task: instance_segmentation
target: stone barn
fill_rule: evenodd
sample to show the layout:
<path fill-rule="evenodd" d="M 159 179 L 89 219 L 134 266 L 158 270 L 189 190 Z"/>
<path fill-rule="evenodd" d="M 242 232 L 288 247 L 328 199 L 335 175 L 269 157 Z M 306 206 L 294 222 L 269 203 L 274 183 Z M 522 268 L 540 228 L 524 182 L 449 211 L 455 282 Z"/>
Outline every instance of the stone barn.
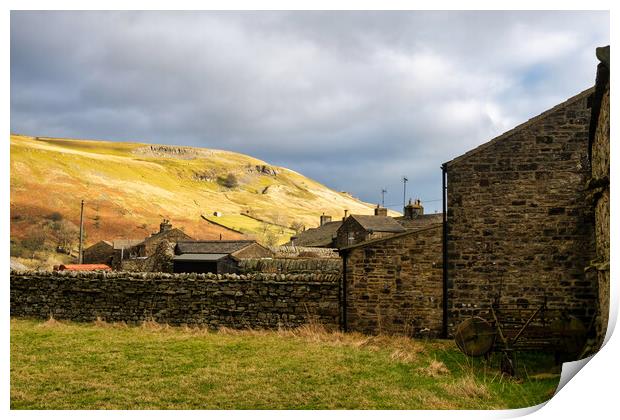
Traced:
<path fill-rule="evenodd" d="M 112 242 L 103 240 L 94 244 L 87 248 L 83 252 L 83 260 L 84 264 L 104 264 L 111 265 L 114 257 L 115 250 Z"/>
<path fill-rule="evenodd" d="M 175 255 L 173 259 L 173 269 L 175 273 L 212 273 L 216 274 L 231 273 L 237 273 L 239 270 L 239 260 L 244 259 L 249 259 L 272 258 L 273 254 L 270 250 L 262 246 L 253 240 L 223 241 L 214 240 L 216 241 L 179 241 L 175 248 Z"/>
<path fill-rule="evenodd" d="M 444 180 L 447 184 L 447 284 L 449 288 L 448 315 L 450 329 L 481 308 L 488 308 L 496 296 L 503 302 L 540 303 L 545 297 L 550 308 L 564 309 L 567 313 L 578 317 L 588 326 L 595 314 L 597 293 L 594 278 L 583 271 L 594 257 L 592 209 L 586 198 L 586 183 L 590 175 L 588 155 L 588 136 L 590 117 L 588 102 L 594 89 L 588 89 L 492 140 L 444 164 Z"/>
<path fill-rule="evenodd" d="M 343 260 L 343 278 L 341 294 L 341 325 L 345 331 L 357 331 L 369 334 L 378 334 L 382 333 L 395 334 L 437 336 L 441 335 L 443 323 L 442 242 L 442 224 L 436 224 L 421 229 L 408 231 L 342 248 L 339 252 Z"/>

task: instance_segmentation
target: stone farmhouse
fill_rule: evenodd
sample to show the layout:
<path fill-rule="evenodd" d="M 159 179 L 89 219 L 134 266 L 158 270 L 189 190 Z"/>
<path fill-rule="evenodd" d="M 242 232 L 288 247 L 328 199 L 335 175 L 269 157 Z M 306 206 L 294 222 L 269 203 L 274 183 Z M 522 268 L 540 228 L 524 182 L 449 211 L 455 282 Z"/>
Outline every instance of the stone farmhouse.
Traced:
<path fill-rule="evenodd" d="M 112 242 L 108 241 L 100 241 L 87 248 L 83 252 L 83 261 L 87 264 L 106 264 L 117 269 L 126 269 L 135 268 L 132 260 L 149 258 L 155 254 L 158 247 L 163 243 L 170 243 L 174 244 L 181 240 L 193 240 L 190 236 L 184 233 L 181 229 L 173 228 L 169 220 L 164 219 L 160 224 L 159 231 L 144 239 L 116 239 Z"/>
<path fill-rule="evenodd" d="M 169 220 L 164 219 L 160 225 L 159 231 L 146 238 L 141 242 L 132 247 L 132 252 L 139 257 L 147 257 L 153 254 L 158 245 L 164 241 L 175 243 L 181 241 L 194 240 L 190 236 L 186 234 L 179 228 L 173 228 Z"/>
<path fill-rule="evenodd" d="M 386 214 L 388 209 L 381 209 L 377 208 L 374 215 L 352 215 L 346 218 L 336 233 L 336 247 L 340 248 L 366 241 L 393 235 L 393 234 L 405 232 L 404 228 L 392 218 L 386 215 L 377 214 L 379 210 L 385 210 Z"/>

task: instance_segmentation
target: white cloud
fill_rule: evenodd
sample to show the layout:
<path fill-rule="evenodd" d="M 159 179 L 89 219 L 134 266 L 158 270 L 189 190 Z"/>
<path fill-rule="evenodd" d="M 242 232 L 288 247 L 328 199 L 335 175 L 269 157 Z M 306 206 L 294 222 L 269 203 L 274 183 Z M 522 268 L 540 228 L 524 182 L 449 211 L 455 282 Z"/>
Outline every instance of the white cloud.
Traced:
<path fill-rule="evenodd" d="M 352 192 L 370 201 L 383 186 L 398 191 L 400 175 L 409 174 L 421 197 L 437 195 L 440 180 L 436 174 L 439 165 L 593 84 L 596 46 L 609 43 L 609 14 L 604 12 L 40 12 L 12 12 L 11 17 L 11 128 L 15 131 L 38 135 L 180 143 L 237 150 L 298 170 L 329 185 Z"/>

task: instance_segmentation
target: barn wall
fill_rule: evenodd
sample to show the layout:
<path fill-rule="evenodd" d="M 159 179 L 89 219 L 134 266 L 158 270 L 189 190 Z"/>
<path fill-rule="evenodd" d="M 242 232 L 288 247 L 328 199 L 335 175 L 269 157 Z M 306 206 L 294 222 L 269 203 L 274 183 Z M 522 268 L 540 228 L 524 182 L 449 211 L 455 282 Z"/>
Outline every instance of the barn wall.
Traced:
<path fill-rule="evenodd" d="M 357 331 L 369 334 L 389 333 L 394 334 L 438 336 L 441 332 L 442 324 L 442 234 L 441 224 L 432 227 L 394 236 L 342 251 L 345 259 L 346 325 L 348 331 Z"/>
<path fill-rule="evenodd" d="M 466 317 L 491 304 L 495 296 L 500 295 L 502 301 L 513 302 L 520 297 L 534 303 L 547 296 L 549 307 L 563 309 L 589 323 L 595 313 L 597 290 L 593 276 L 585 274 L 584 270 L 594 256 L 592 211 L 586 199 L 585 188 L 590 171 L 588 159 L 588 129 L 590 114 L 587 104 L 590 89 L 506 134 L 495 142 L 448 163 L 448 223 L 449 325 L 451 329 Z"/>
<path fill-rule="evenodd" d="M 597 348 L 601 345 L 606 334 L 609 315 L 610 273 L 610 191 L 609 187 L 610 179 L 610 93 L 609 68 L 602 62 L 598 67 L 597 78 L 597 90 L 593 107 L 598 112 L 591 128 L 591 155 L 592 177 L 589 183 L 589 191 L 591 195 L 595 216 L 596 254 L 596 259 L 590 268 L 596 273 L 598 289 L 598 310 L 599 314 L 596 325 L 597 333 Z"/>

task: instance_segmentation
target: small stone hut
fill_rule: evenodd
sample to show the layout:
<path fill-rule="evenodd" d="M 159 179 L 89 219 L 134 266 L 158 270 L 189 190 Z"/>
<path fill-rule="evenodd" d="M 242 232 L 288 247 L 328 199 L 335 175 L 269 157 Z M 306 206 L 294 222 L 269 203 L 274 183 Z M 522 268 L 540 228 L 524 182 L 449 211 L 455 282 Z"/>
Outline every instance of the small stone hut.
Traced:
<path fill-rule="evenodd" d="M 442 333 L 443 319 L 442 252 L 442 224 L 436 224 L 424 228 L 409 231 L 341 248 L 339 252 L 343 260 L 343 280 L 341 296 L 341 324 L 345 331 L 357 331 L 369 334 L 403 334 L 411 336 L 438 336 Z"/>

